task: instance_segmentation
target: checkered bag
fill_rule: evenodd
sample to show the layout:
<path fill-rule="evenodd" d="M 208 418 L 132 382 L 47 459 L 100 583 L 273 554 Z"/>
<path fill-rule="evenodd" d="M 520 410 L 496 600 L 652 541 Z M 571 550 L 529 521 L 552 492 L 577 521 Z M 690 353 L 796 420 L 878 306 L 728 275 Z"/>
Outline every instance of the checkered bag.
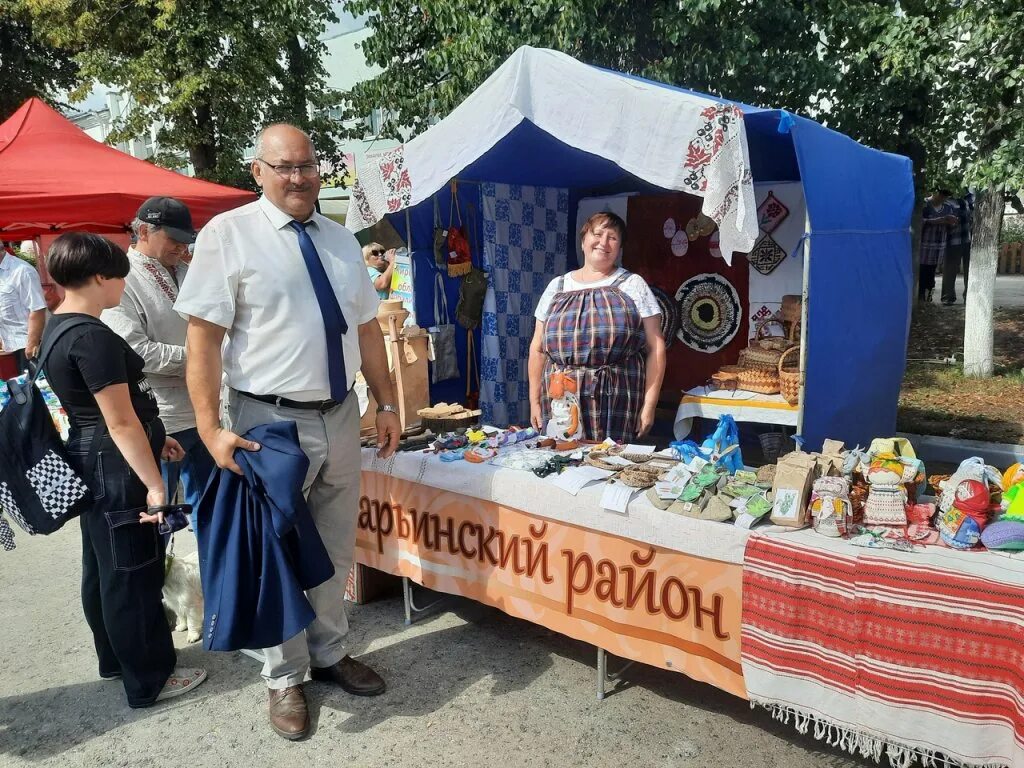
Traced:
<path fill-rule="evenodd" d="M 13 379 L 6 382 L 11 394 L 10 401 L 0 414 L 0 454 L 5 458 L 0 464 L 0 513 L 12 519 L 29 534 L 50 534 L 87 509 L 92 502 L 92 496 L 86 484 L 70 464 L 67 451 L 53 422 L 46 404 L 36 384 L 44 364 L 57 340 L 73 328 L 99 321 L 86 317 L 65 323 L 48 342 L 37 363 L 33 363 L 28 380 Z M 92 476 L 99 444 L 106 432 L 105 423 L 97 430 L 86 463 L 86 477 Z"/>

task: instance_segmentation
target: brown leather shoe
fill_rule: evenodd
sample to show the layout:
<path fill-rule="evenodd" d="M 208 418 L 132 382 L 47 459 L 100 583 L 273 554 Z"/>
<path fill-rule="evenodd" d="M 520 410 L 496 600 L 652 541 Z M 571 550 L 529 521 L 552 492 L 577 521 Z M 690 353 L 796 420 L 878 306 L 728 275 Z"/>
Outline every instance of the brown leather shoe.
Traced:
<path fill-rule="evenodd" d="M 331 682 L 340 686 L 350 694 L 364 696 L 375 696 L 383 693 L 386 689 L 385 681 L 371 668 L 349 656 L 346 656 L 337 663 L 327 668 L 311 668 L 310 673 L 313 680 Z"/>
<path fill-rule="evenodd" d="M 301 685 L 278 690 L 269 689 L 269 710 L 270 720 L 273 730 L 279 735 L 288 740 L 299 740 L 308 735 L 310 725 L 308 709 L 306 699 Z"/>

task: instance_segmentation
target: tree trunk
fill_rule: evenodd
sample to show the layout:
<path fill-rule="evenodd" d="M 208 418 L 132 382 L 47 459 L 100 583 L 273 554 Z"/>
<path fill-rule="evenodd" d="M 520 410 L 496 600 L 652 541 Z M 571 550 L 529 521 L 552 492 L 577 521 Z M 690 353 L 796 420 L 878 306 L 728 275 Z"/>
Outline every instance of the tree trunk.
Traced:
<path fill-rule="evenodd" d="M 1005 203 L 1003 189 L 999 186 L 990 185 L 979 193 L 974 213 L 973 238 L 966 304 L 966 317 L 964 337 L 964 372 L 966 376 L 981 377 L 991 377 L 994 371 L 994 297 L 998 258 L 998 243 Z"/>
<path fill-rule="evenodd" d="M 196 177 L 208 179 L 215 173 L 217 166 L 217 149 L 215 141 L 216 135 L 211 108 L 205 104 L 201 104 L 196 107 L 195 114 L 196 125 L 199 135 L 204 138 L 189 147 L 189 155 Z"/>

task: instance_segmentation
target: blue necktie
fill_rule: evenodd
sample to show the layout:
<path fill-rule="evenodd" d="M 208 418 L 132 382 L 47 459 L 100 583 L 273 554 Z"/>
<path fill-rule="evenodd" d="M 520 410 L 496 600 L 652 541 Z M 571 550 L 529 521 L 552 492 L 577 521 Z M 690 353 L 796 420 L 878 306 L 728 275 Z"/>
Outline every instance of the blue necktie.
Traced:
<path fill-rule="evenodd" d="M 337 298 L 315 246 L 303 223 L 292 220 L 288 225 L 296 231 L 301 253 L 310 278 L 323 320 L 327 353 L 331 398 L 340 402 L 347 396 L 348 388 L 342 341 L 340 337 L 347 332 L 348 326 L 338 302 Z"/>

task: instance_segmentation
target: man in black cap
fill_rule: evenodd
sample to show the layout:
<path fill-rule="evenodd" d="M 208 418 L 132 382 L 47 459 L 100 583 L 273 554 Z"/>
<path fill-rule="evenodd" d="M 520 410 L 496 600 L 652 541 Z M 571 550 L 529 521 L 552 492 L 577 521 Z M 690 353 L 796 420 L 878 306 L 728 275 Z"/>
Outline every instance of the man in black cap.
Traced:
<path fill-rule="evenodd" d="M 188 207 L 171 197 L 152 197 L 144 202 L 131 226 L 137 242 L 128 250 L 131 266 L 120 305 L 103 313 L 102 319 L 129 343 L 144 360 L 144 371 L 156 397 L 167 434 L 177 440 L 186 453 L 182 462 L 164 462 L 162 467 L 169 501 L 174 497 L 180 479 L 184 487 L 185 502 L 195 506 L 215 465 L 198 435 L 195 416 L 188 395 L 185 379 L 185 342 L 187 322 L 172 308 L 187 270 L 188 246 L 195 242 L 196 234 Z"/>

